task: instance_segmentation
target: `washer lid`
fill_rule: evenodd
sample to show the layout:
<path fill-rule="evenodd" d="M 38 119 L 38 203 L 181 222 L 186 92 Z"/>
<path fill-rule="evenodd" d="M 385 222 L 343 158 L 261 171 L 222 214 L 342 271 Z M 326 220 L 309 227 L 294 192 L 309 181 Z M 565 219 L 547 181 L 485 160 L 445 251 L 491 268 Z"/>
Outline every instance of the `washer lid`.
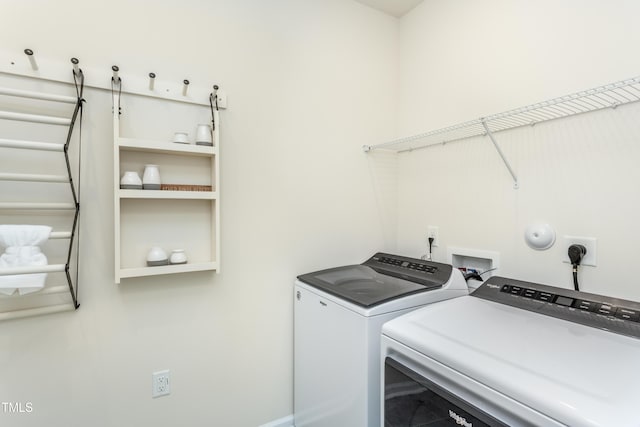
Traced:
<path fill-rule="evenodd" d="M 387 302 L 401 297 L 442 287 L 448 282 L 452 274 L 452 269 L 451 265 L 383 253 L 377 253 L 361 265 L 344 266 L 301 275 L 297 278 L 303 282 L 350 302 L 366 308 Z"/>
<path fill-rule="evenodd" d="M 355 265 L 329 269 L 298 276 L 299 280 L 317 288 L 363 307 L 369 307 L 402 297 L 442 286 L 433 284 L 429 286 L 382 274 L 367 266 L 361 265 Z"/>
<path fill-rule="evenodd" d="M 383 327 L 383 334 L 398 342 L 459 373 L 564 424 L 574 426 L 637 426 L 639 417 L 640 385 L 640 340 L 611 332 L 470 296 L 465 296 L 424 307 L 386 323 Z"/>

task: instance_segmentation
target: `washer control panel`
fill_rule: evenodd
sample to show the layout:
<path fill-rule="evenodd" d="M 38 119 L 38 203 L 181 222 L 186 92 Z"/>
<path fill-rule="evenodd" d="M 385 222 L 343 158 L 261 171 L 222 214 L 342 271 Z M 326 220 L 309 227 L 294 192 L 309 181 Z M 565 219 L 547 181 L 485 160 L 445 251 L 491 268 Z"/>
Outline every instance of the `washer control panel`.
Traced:
<path fill-rule="evenodd" d="M 413 260 L 411 261 L 399 259 L 393 256 L 380 256 L 376 258 L 379 263 L 396 266 L 402 268 L 404 268 L 420 272 L 425 272 L 431 274 L 437 272 L 437 267 L 421 262 L 423 261 Z"/>
<path fill-rule="evenodd" d="M 450 265 L 385 253 L 377 253 L 362 264 L 373 269 L 379 273 L 399 278 L 417 283 L 426 284 L 444 285 L 450 278 L 452 273 L 452 266 Z"/>
<path fill-rule="evenodd" d="M 640 339 L 640 303 L 572 290 L 494 276 L 489 279 L 471 295 L 481 298 L 585 325 L 607 330 Z"/>

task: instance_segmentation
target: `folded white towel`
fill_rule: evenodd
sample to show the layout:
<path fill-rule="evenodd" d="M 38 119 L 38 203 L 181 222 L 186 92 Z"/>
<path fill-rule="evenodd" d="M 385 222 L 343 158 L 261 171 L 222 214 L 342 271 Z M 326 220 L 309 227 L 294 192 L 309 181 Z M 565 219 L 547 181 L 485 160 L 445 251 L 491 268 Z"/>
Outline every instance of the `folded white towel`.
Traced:
<path fill-rule="evenodd" d="M 0 269 L 31 266 L 45 266 L 48 262 L 46 257 L 41 251 L 39 245 L 47 241 L 51 232 L 51 227 L 35 225 L 0 225 L 0 246 L 6 247 L 5 252 L 0 258 Z M 0 293 L 11 296 L 18 288 L 21 295 L 35 292 L 43 288 L 46 280 L 47 273 L 0 276 Z"/>

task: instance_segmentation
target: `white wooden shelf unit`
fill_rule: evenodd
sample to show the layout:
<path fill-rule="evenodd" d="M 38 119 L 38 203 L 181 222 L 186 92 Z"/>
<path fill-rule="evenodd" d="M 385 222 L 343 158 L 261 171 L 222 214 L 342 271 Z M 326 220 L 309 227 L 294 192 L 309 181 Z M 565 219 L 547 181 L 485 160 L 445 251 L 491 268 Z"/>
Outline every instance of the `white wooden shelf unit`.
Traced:
<path fill-rule="evenodd" d="M 501 157 L 513 179 L 515 189 L 518 185 L 516 175 L 497 143 L 493 134 L 502 131 L 527 126 L 532 126 L 538 123 L 609 108 L 615 108 L 621 105 L 640 101 L 640 77 L 624 80 L 542 102 L 450 126 L 421 133 L 374 145 L 366 145 L 362 147 L 365 152 L 378 149 L 383 149 L 398 152 L 408 152 L 414 150 L 480 136 L 488 136 Z"/>
<path fill-rule="evenodd" d="M 142 139 L 120 137 L 120 116 L 118 108 L 114 108 L 113 119 L 114 145 L 114 190 L 115 282 L 120 283 L 121 279 L 201 271 L 219 271 L 220 241 L 219 164 L 219 110 L 213 110 L 215 147 Z M 162 158 L 167 164 L 178 163 L 187 168 L 183 163 L 193 159 L 207 159 L 210 181 L 204 184 L 212 186 L 212 191 L 183 191 L 120 189 L 120 180 L 125 171 L 123 165 L 127 156 L 132 153 L 141 153 Z M 148 267 L 146 263 L 147 252 L 153 246 L 160 246 L 170 255 L 172 249 L 184 249 L 188 257 L 188 264 L 183 264 Z M 114 105 L 119 105 L 119 93 L 114 93 Z M 141 178 L 144 164 L 136 163 Z"/>

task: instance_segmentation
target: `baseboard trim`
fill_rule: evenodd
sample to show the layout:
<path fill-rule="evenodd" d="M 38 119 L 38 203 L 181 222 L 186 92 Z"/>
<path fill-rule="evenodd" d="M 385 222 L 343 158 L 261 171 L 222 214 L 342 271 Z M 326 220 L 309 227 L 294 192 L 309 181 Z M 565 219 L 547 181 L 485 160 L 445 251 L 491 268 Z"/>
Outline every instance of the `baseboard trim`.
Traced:
<path fill-rule="evenodd" d="M 267 423 L 260 426 L 258 427 L 294 427 L 294 419 L 293 415 L 289 415 L 284 417 Z"/>

